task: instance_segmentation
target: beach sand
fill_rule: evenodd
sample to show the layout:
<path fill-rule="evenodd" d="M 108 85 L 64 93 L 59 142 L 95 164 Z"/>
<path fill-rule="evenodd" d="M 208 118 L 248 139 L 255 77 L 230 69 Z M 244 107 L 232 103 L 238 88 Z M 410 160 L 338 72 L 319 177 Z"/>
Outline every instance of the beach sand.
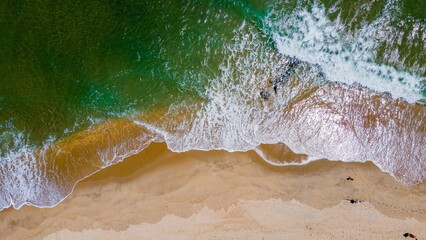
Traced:
<path fill-rule="evenodd" d="M 405 239 L 402 235 L 408 231 L 421 239 L 426 239 L 426 183 L 409 187 L 402 185 L 370 163 L 345 163 L 320 160 L 304 166 L 276 167 L 266 164 L 254 151 L 232 153 L 221 151 L 174 153 L 169 151 L 164 143 L 155 143 L 142 152 L 122 162 L 97 173 L 78 184 L 74 192 L 66 200 L 49 210 L 26 206 L 19 210 L 9 209 L 0 212 L 0 227 L 1 239 L 187 239 Z M 361 200 L 361 204 L 351 204 L 348 198 Z M 346 180 L 350 175 L 354 180 Z"/>

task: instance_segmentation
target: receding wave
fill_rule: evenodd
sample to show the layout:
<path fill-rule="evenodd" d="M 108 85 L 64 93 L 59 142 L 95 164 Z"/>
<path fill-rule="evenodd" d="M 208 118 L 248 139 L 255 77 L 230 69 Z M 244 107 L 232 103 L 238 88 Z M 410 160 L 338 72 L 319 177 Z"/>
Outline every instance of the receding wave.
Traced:
<path fill-rule="evenodd" d="M 258 92 L 253 92 L 252 99 L 259 108 L 213 102 L 200 104 L 201 109 L 171 109 L 155 114 L 155 121 L 151 118 L 151 123 L 143 122 L 149 117 L 140 117 L 131 121 L 122 119 L 104 123 L 60 141 L 49 144 L 42 148 L 24 148 L 17 152 L 11 152 L 2 158 L 0 170 L 1 184 L 0 207 L 5 208 L 11 206 L 18 208 L 25 204 L 46 207 L 54 206 L 71 193 L 76 183 L 96 172 L 144 149 L 152 142 L 166 142 L 170 149 L 174 151 L 225 149 L 229 151 L 244 151 L 253 149 L 268 162 L 275 165 L 303 165 L 315 160 L 323 158 L 351 162 L 371 161 L 384 171 L 389 173 L 402 183 L 413 184 L 423 181 L 426 176 L 426 148 L 426 108 L 418 104 L 410 104 L 401 100 L 396 100 L 359 86 L 330 83 L 319 85 L 302 83 L 298 80 L 294 79 L 286 83 L 288 88 L 306 88 L 286 103 L 284 107 L 282 102 L 283 92 L 273 93 L 273 86 L 270 86 L 271 96 L 266 100 L 261 98 Z"/>
<path fill-rule="evenodd" d="M 41 148 L 26 146 L 15 152 L 10 152 L 1 158 L 0 165 L 0 187 L 2 191 L 0 197 L 0 209 L 11 206 L 18 208 L 25 204 L 43 207 L 54 206 L 70 194 L 75 184 L 79 181 L 101 169 L 121 161 L 125 158 L 137 153 L 145 148 L 153 141 L 162 141 L 158 134 L 148 129 L 127 120 L 122 119 L 97 125 L 92 128 L 60 141 L 47 144 Z"/>

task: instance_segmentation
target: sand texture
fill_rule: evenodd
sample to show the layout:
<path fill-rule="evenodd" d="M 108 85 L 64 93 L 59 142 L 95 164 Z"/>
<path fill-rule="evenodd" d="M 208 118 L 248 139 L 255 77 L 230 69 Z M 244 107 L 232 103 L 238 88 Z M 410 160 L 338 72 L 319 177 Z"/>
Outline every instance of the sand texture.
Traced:
<path fill-rule="evenodd" d="M 408 231 L 421 239 L 426 239 L 426 183 L 409 187 L 402 185 L 370 163 L 344 163 L 321 160 L 305 166 L 289 167 L 273 167 L 262 161 L 254 152 L 240 153 L 230 153 L 222 151 L 175 153 L 169 152 L 164 144 L 152 144 L 148 149 L 79 183 L 73 194 L 60 204 L 50 209 L 41 209 L 27 206 L 18 210 L 10 209 L 0 212 L 0 227 L 1 239 L 184 239 L 406 239 L 401 235 Z M 361 204 L 351 204 L 348 199 L 362 200 Z M 354 180 L 346 180 L 350 175 Z"/>

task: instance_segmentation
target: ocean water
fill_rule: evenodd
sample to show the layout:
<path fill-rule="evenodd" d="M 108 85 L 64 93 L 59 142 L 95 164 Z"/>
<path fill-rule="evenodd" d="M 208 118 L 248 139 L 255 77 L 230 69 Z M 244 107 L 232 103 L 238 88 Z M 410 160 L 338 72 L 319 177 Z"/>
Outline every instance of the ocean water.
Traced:
<path fill-rule="evenodd" d="M 172 151 L 224 149 L 231 152 L 254 150 L 266 161 L 274 165 L 302 165 L 320 159 L 353 162 L 370 161 L 402 183 L 409 185 L 421 182 L 426 178 L 426 43 L 426 2 L 417 0 L 385 1 L 289 1 L 268 0 L 224 1 L 103 1 L 61 1 L 19 0 L 0 2 L 0 210 L 11 206 L 18 208 L 26 204 L 41 207 L 53 207 L 69 195 L 78 181 L 145 149 L 152 142 L 165 142 Z"/>

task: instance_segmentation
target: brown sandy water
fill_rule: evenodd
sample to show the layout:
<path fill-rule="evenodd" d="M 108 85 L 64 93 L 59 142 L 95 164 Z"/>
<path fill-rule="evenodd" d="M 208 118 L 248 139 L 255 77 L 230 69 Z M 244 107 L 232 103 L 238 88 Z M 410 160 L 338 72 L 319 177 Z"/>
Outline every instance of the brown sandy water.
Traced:
<path fill-rule="evenodd" d="M 0 209 L 7 207 L 12 203 L 16 209 L 26 204 L 44 207 L 55 205 L 69 195 L 77 182 L 142 150 L 152 142 L 166 142 L 170 149 L 181 152 L 197 149 L 225 149 L 229 151 L 247 150 L 256 148 L 264 153 L 264 156 L 273 156 L 272 163 L 287 163 L 286 158 L 297 164 L 306 163 L 307 155 L 315 157 L 350 162 L 363 162 L 370 160 L 383 171 L 391 173 L 398 180 L 406 184 L 414 184 L 422 181 L 426 173 L 425 159 L 426 129 L 426 108 L 418 104 L 410 104 L 399 99 L 393 99 L 386 95 L 373 92 L 360 86 L 351 86 L 343 84 L 317 84 L 293 79 L 285 84 L 298 86 L 295 94 L 272 95 L 269 100 L 263 100 L 256 95 L 250 98 L 250 104 L 255 104 L 254 108 L 247 107 L 244 103 L 235 108 L 234 101 L 243 101 L 236 92 L 219 94 L 218 99 L 194 103 L 190 106 L 172 106 L 168 108 L 161 108 L 135 116 L 131 119 L 118 118 L 94 125 L 85 130 L 34 149 L 11 152 L 1 161 L 0 176 L 0 186 L 3 190 L 0 196 Z M 287 153 L 290 149 L 307 154 L 295 156 Z M 293 87 L 282 87 L 291 92 Z M 257 85 L 256 93 L 262 89 Z M 286 101 L 283 96 L 290 97 Z"/>

